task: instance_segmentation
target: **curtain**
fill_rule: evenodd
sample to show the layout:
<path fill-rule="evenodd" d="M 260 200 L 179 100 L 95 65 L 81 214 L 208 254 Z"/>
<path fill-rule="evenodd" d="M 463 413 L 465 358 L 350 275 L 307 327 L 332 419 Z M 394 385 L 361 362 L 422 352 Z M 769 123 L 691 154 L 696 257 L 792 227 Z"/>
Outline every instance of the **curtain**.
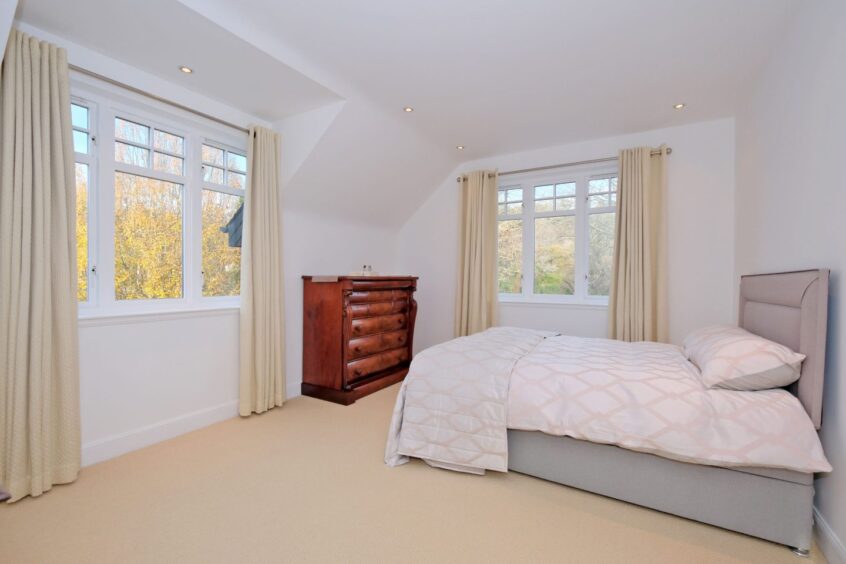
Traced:
<path fill-rule="evenodd" d="M 482 331 L 496 324 L 497 316 L 497 203 L 498 177 L 496 171 L 476 171 L 463 176 L 461 186 L 461 216 L 458 278 L 455 320 L 455 337 L 464 336 Z"/>
<path fill-rule="evenodd" d="M 240 392 L 239 411 L 242 416 L 263 412 L 276 406 L 281 406 L 286 399 L 285 380 L 285 356 L 280 179 L 281 138 L 276 132 L 260 127 L 250 129 L 248 151 L 248 179 L 243 211 L 242 229 L 240 337 Z"/>
<path fill-rule="evenodd" d="M 75 481 L 80 467 L 79 376 L 78 365 L 75 184 L 67 56 L 64 50 L 12 29 L 3 61 L 0 82 L 0 244 L 0 483 L 11 495 L 11 501 L 44 493 L 55 484 Z"/>
<path fill-rule="evenodd" d="M 609 338 L 627 341 L 667 341 L 666 252 L 666 222 L 664 206 L 666 146 L 662 145 L 655 155 L 649 146 L 622 150 L 619 155 L 618 203 L 611 289 L 609 300 Z"/>

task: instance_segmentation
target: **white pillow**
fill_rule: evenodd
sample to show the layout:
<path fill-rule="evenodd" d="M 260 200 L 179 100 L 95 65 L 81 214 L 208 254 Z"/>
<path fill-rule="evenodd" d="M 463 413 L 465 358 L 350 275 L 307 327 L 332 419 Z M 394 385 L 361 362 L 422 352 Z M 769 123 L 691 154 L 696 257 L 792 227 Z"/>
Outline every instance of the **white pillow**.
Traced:
<path fill-rule="evenodd" d="M 684 353 L 688 359 L 699 367 L 704 384 L 709 388 L 722 388 L 734 390 L 751 391 L 783 387 L 799 380 L 801 364 L 806 355 L 794 352 L 787 347 L 756 335 L 736 326 L 721 325 L 703 328 L 693 332 L 685 340 L 683 344 Z"/>

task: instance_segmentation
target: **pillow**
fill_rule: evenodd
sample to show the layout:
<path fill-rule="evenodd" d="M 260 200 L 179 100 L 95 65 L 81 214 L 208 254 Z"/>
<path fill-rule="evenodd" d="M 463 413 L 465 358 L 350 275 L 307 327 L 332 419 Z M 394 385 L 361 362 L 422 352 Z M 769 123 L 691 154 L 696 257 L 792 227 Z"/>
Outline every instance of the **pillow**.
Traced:
<path fill-rule="evenodd" d="M 794 352 L 787 347 L 756 335 L 736 326 L 722 325 L 703 328 L 693 332 L 683 342 L 684 353 L 690 361 L 699 367 L 703 382 L 709 388 L 721 388 L 733 390 L 751 391 L 782 387 L 789 385 L 799 379 L 801 363 L 805 359 L 805 355 Z"/>

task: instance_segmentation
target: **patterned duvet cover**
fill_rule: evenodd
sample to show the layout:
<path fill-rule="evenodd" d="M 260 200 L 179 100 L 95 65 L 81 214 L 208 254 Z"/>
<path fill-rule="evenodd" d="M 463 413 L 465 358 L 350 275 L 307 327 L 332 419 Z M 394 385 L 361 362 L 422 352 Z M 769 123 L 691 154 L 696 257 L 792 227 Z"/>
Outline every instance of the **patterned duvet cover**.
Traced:
<path fill-rule="evenodd" d="M 515 328 L 494 328 L 472 336 L 455 339 L 424 351 L 415 358 L 399 393 L 390 428 L 385 463 L 394 466 L 416 457 L 443 468 L 479 473 L 489 470 L 508 471 L 507 429 L 529 430 L 618 446 L 686 462 L 709 465 L 781 468 L 801 472 L 826 472 L 831 470 L 811 421 L 797 399 L 785 390 L 754 391 L 710 390 L 703 385 L 697 368 L 685 358 L 678 346 L 655 343 L 628 343 L 610 340 L 560 336 L 553 333 Z"/>

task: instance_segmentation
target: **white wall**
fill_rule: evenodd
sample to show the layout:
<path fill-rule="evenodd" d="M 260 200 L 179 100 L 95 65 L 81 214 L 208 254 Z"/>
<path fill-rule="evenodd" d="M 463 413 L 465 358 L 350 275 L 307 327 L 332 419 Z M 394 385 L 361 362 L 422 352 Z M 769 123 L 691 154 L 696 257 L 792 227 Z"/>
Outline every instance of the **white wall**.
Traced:
<path fill-rule="evenodd" d="M 487 158 L 465 163 L 455 170 L 400 230 L 398 266 L 421 276 L 418 295 L 420 307 L 415 339 L 418 350 L 452 337 L 452 325 L 456 278 L 458 233 L 458 188 L 455 178 L 459 172 L 484 168 L 505 171 L 616 155 L 619 148 L 666 143 L 674 150 L 668 161 L 668 203 L 670 336 L 673 342 L 679 343 L 689 331 L 706 324 L 733 321 L 736 286 L 734 274 L 734 124 L 732 119 L 713 121 Z M 568 334 L 603 337 L 606 332 L 607 308 L 558 305 L 528 305 L 502 304 L 500 308 L 500 323 L 558 330 Z"/>
<path fill-rule="evenodd" d="M 819 530 L 822 546 L 830 562 L 846 562 L 846 454 L 846 370 L 843 353 L 846 348 L 846 309 L 843 304 L 846 263 L 846 182 L 841 174 L 846 156 L 846 33 L 846 4 L 840 0 L 821 0 L 803 5 L 759 80 L 754 85 L 737 117 L 737 268 L 738 274 L 823 267 L 831 269 L 828 348 L 822 436 L 825 451 L 835 471 L 816 480 Z"/>
<path fill-rule="evenodd" d="M 0 0 L 0 48 L 3 54 L 0 54 L 0 60 L 2 60 L 4 54 L 8 36 L 11 29 L 12 24 L 17 6 L 17 0 Z"/>

